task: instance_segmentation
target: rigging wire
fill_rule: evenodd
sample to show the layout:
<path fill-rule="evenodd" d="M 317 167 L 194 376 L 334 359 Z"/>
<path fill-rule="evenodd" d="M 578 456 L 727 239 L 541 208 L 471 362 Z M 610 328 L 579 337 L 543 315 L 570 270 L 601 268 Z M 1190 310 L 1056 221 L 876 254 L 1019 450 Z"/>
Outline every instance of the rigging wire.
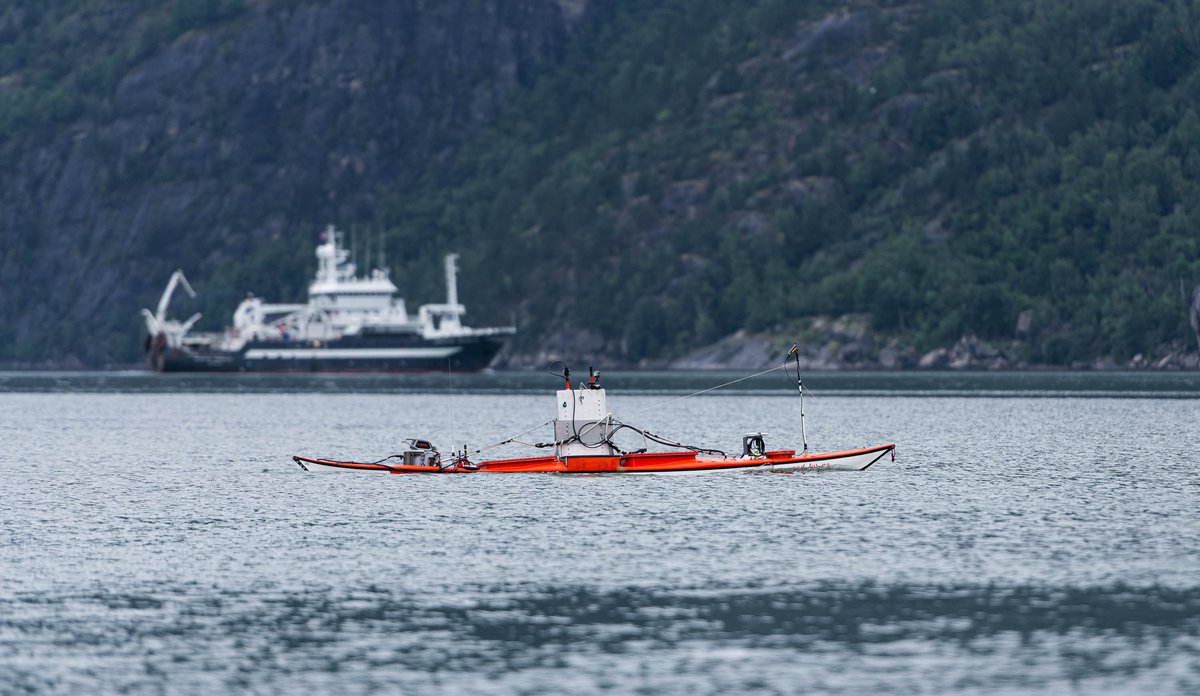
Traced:
<path fill-rule="evenodd" d="M 475 449 L 472 453 L 476 454 L 505 445 L 510 443 L 517 442 L 521 444 L 519 438 L 523 437 L 541 428 L 553 423 L 553 419 L 536 426 L 524 432 L 501 441 Z M 530 445 L 535 447 L 538 445 Z"/>
<path fill-rule="evenodd" d="M 786 364 L 770 368 L 754 374 L 749 375 L 712 387 L 689 394 L 664 401 L 652 405 L 634 412 L 634 415 L 636 415 L 679 401 L 713 391 L 778 370 L 783 369 Z"/>

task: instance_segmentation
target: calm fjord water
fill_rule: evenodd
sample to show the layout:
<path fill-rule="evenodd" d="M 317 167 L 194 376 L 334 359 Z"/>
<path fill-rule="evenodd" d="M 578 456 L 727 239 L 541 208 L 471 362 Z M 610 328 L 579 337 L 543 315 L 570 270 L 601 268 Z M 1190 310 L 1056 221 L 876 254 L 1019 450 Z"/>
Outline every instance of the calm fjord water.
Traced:
<path fill-rule="evenodd" d="M 896 441 L 900 456 L 859 473 L 726 475 L 695 477 L 428 476 L 305 474 L 287 458 L 291 452 L 372 460 L 397 451 L 405 437 L 428 437 L 442 448 L 487 445 L 549 420 L 554 379 L 540 374 L 403 377 L 180 377 L 134 374 L 0 374 L 0 693 L 292 693 L 560 693 L 564 692 L 926 694 L 1200 693 L 1200 374 L 1011 374 L 1003 375 L 807 374 L 810 444 L 820 450 Z M 773 448 L 798 445 L 797 400 L 779 372 L 720 394 L 675 398 L 738 375 L 621 374 L 609 377 L 609 406 L 620 418 L 687 442 L 737 451 L 743 432 L 765 430 Z M 512 444 L 492 452 L 500 457 L 528 451 Z"/>

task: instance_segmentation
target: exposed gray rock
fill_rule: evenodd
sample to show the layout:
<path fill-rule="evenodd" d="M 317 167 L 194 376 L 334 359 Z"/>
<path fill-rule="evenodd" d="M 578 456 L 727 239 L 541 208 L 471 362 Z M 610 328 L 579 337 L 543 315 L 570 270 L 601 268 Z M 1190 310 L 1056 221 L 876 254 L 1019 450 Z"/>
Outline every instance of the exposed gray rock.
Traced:
<path fill-rule="evenodd" d="M 697 349 L 670 363 L 669 367 L 679 369 L 763 369 L 781 365 L 792 344 L 796 342 L 798 363 L 802 369 L 840 369 L 848 367 L 878 367 L 878 357 L 875 352 L 876 340 L 865 317 L 858 315 L 847 315 L 833 319 L 826 317 L 814 317 L 791 333 L 779 331 L 756 333 L 740 331 L 725 337 L 710 345 Z M 896 353 L 903 356 L 899 360 L 913 361 L 910 353 Z"/>
<path fill-rule="evenodd" d="M 578 367 L 585 363 L 607 367 L 613 366 L 616 362 L 612 359 L 610 347 L 603 335 L 593 329 L 562 326 L 549 334 L 534 351 L 517 354 L 506 351 L 497 358 L 496 366 L 508 368 L 540 368 L 556 360 L 564 360 Z"/>
<path fill-rule="evenodd" d="M 843 51 L 863 42 L 869 37 L 870 21 L 865 13 L 845 13 L 828 16 L 817 22 L 800 27 L 792 44 L 785 50 L 783 57 L 785 61 L 818 53 Z"/>
<path fill-rule="evenodd" d="M 1127 363 L 1126 367 L 1132 369 L 1177 370 L 1188 369 L 1194 369 L 1200 361 L 1200 352 L 1190 351 L 1190 340 L 1176 339 L 1159 348 L 1153 355 L 1137 355 Z"/>
<path fill-rule="evenodd" d="M 878 360 L 879 366 L 885 369 L 904 369 L 913 367 L 917 365 L 917 359 L 914 352 L 911 348 L 900 350 L 890 347 L 880 349 Z"/>
<path fill-rule="evenodd" d="M 927 369 L 947 368 L 960 370 L 965 369 L 1000 369 L 1008 364 L 1008 360 L 999 350 L 972 334 L 961 337 L 950 349 L 937 349 L 925 354 L 918 363 L 919 367 Z"/>
<path fill-rule="evenodd" d="M 937 348 L 920 355 L 912 348 L 898 345 L 894 337 L 877 349 L 882 340 L 874 334 L 866 317 L 857 314 L 833 318 L 821 316 L 811 318 L 787 331 L 779 329 L 761 333 L 739 331 L 669 362 L 657 360 L 628 363 L 621 360 L 622 349 L 609 343 L 597 332 L 587 329 L 558 329 L 535 351 L 518 354 L 502 353 L 500 363 L 501 367 L 540 367 L 555 359 L 571 357 L 574 362 L 616 367 L 694 369 L 762 370 L 782 364 L 793 342 L 797 343 L 799 367 L 805 370 L 871 369 L 986 370 L 1029 369 L 1030 364 L 971 334 L 960 337 L 953 346 Z M 1123 366 L 1110 357 L 1071 364 L 1071 369 L 1088 370 L 1143 369 L 1175 370 L 1200 368 L 1200 353 L 1187 351 L 1184 342 L 1174 341 L 1154 360 L 1140 354 Z M 1017 350 L 1021 344 L 1014 342 L 1011 349 Z"/>
<path fill-rule="evenodd" d="M 1033 321 L 1034 314 L 1032 310 L 1027 309 L 1021 312 L 1018 316 L 1015 328 L 1015 335 L 1018 340 L 1027 340 L 1029 336 Z"/>
<path fill-rule="evenodd" d="M 950 362 L 950 351 L 944 348 L 939 348 L 928 352 L 923 355 L 918 362 L 918 367 L 925 369 L 940 369 L 948 366 Z"/>
<path fill-rule="evenodd" d="M 715 343 L 692 352 L 682 358 L 671 362 L 669 366 L 674 369 L 760 369 L 777 364 L 782 360 L 783 354 L 775 343 L 761 336 L 751 335 L 744 331 L 739 331 Z"/>

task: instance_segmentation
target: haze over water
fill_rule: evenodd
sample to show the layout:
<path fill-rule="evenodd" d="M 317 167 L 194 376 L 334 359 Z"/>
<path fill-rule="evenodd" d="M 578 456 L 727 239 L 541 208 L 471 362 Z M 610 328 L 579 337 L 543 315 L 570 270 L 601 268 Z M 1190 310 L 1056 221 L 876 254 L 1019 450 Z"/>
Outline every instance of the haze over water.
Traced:
<path fill-rule="evenodd" d="M 899 456 L 862 472 L 654 477 L 519 475 L 412 476 L 304 473 L 288 459 L 292 453 L 372 460 L 400 451 L 404 437 L 429 438 L 444 451 L 493 444 L 551 419 L 554 378 L 536 373 L 401 377 L 288 377 L 6 373 L 0 384 L 0 693 L 209 693 L 221 689 L 256 692 L 423 693 L 819 693 L 852 694 L 1198 693 L 1200 686 L 1200 480 L 1194 453 L 1200 404 L 1200 374 L 808 374 L 808 434 L 814 451 L 896 442 Z M 606 374 L 610 407 L 620 419 L 685 442 L 737 452 L 744 432 L 764 431 L 772 448 L 799 446 L 798 401 L 779 372 L 694 398 L 677 398 L 741 375 Z M 514 457 L 531 450 L 508 444 L 487 454 Z M 549 439 L 545 428 L 524 438 L 530 443 Z"/>

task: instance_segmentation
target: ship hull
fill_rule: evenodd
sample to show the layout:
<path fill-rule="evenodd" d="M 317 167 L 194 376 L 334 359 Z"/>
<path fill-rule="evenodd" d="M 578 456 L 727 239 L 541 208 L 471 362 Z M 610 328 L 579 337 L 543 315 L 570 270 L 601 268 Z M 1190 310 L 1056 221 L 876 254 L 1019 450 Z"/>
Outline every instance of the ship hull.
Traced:
<path fill-rule="evenodd" d="M 378 462 L 368 463 L 332 460 L 294 455 L 292 460 L 306 471 L 373 471 L 402 474 L 439 473 L 539 473 L 601 475 L 691 475 L 744 472 L 778 472 L 863 471 L 890 454 L 894 458 L 895 444 L 886 444 L 865 448 L 824 453 L 798 454 L 793 450 L 772 451 L 758 458 L 700 458 L 695 451 L 559 458 L 550 456 L 485 461 L 467 468 L 455 462 L 442 466 L 403 466 Z"/>
<path fill-rule="evenodd" d="M 442 339 L 425 339 L 418 336 L 397 336 L 375 335 L 344 338 L 326 342 L 250 342 L 241 351 L 223 351 L 191 346 L 152 351 L 147 356 L 150 367 L 162 372 L 422 372 L 447 370 L 476 371 L 487 368 L 504 344 L 506 336 L 473 336 Z"/>

